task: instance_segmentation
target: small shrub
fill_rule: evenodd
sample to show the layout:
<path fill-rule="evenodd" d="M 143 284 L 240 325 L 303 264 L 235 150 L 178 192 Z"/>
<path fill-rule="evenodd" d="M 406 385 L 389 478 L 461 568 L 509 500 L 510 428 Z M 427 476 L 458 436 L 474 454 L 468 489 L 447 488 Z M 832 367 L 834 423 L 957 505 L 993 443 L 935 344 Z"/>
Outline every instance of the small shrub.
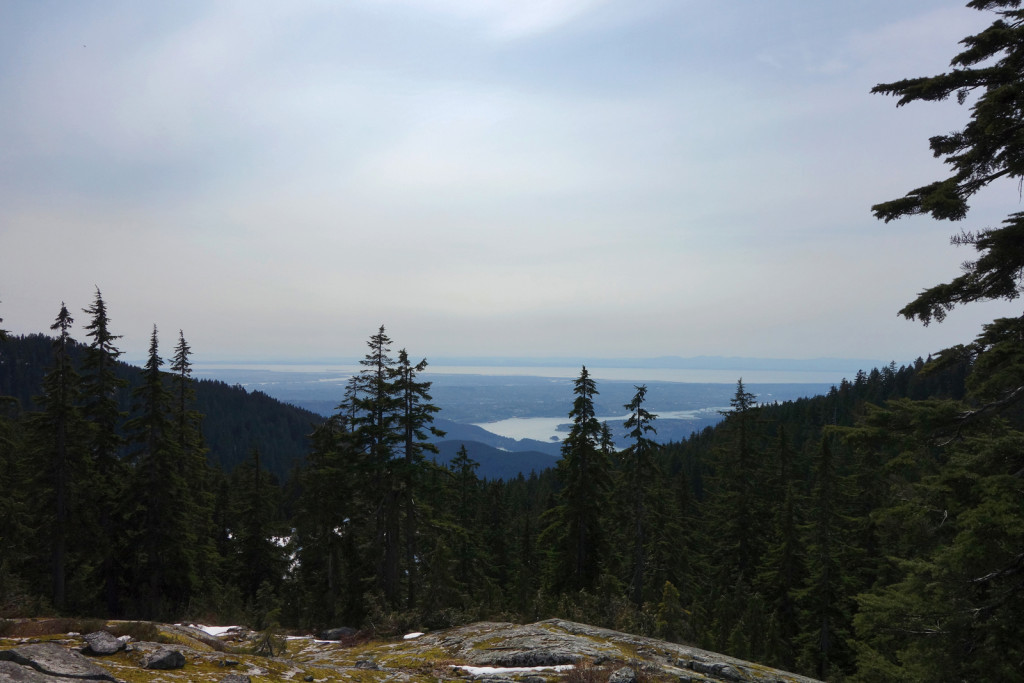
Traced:
<path fill-rule="evenodd" d="M 571 669 L 567 673 L 564 679 L 565 683 L 607 683 L 612 672 L 610 668 L 605 666 L 595 666 L 590 660 L 581 660 Z"/>
<path fill-rule="evenodd" d="M 155 642 L 161 642 L 161 635 L 157 626 L 151 622 L 136 622 L 116 622 L 111 624 L 107 630 L 113 635 L 117 637 L 124 636 L 129 636 L 136 641 Z"/>

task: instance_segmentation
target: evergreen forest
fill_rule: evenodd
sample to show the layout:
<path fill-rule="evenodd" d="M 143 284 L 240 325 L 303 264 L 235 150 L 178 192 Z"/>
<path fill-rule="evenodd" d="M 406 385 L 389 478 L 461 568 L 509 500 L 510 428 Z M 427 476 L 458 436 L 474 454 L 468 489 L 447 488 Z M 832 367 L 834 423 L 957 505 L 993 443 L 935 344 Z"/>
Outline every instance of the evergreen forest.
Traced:
<path fill-rule="evenodd" d="M 8 349 L 27 338 L 0 341 L 0 371 L 38 374 L 39 394 L 4 396 L 0 418 L 0 617 L 59 614 L 246 624 L 256 629 L 351 626 L 386 635 L 482 620 L 532 621 L 555 616 L 695 645 L 830 681 L 1013 681 L 1024 674 L 1024 317 L 996 318 L 972 340 L 905 365 L 866 369 L 823 396 L 765 405 L 739 381 L 724 420 L 680 442 L 658 445 L 646 386 L 639 386 L 626 406 L 629 446 L 618 451 L 593 409 L 599 385 L 583 366 L 565 405 L 570 424 L 557 468 L 503 480 L 480 479 L 473 453 L 464 448 L 447 465 L 436 464 L 431 385 L 419 378 L 428 365 L 394 344 L 383 327 L 369 337 L 360 372 L 351 378 L 331 418 L 308 420 L 302 456 L 269 423 L 278 419 L 271 409 L 215 452 L 202 424 L 226 404 L 199 406 L 187 340 L 180 332 L 166 360 L 154 327 L 146 366 L 126 372 L 103 298 L 97 289 L 78 344 L 73 314 L 61 305 L 48 338 L 34 338 L 36 362 L 12 369 Z M 970 197 L 1003 178 L 1023 179 L 1024 13 L 1018 0 L 973 0 L 968 6 L 997 16 L 990 28 L 964 40 L 949 73 L 879 85 L 874 91 L 907 102 L 957 99 L 971 108 L 963 130 L 930 138 L 931 149 L 949 166 L 949 176 L 872 208 L 881 221 L 917 214 L 958 221 L 967 218 Z M 1024 270 L 1024 213 L 1016 212 L 1000 225 L 956 233 L 953 243 L 975 253 L 952 280 L 923 290 L 900 313 L 908 319 L 936 325 L 955 308 L 981 301 L 1018 299 Z"/>

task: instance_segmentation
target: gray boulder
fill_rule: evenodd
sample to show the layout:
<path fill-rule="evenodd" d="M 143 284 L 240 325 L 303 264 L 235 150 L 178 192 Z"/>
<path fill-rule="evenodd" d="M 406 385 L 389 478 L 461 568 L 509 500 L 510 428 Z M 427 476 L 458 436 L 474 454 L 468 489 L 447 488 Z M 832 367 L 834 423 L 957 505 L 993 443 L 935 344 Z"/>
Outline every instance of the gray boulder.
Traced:
<path fill-rule="evenodd" d="M 8 650 L 0 650 L 0 662 L 9 662 L 34 671 L 45 676 L 52 677 L 93 681 L 116 681 L 113 676 L 78 652 L 73 652 L 53 643 L 39 643 Z M 8 676 L 17 675 L 9 673 L 12 670 L 8 667 Z M 20 680 L 15 677 L 9 680 Z"/>
<path fill-rule="evenodd" d="M 82 636 L 87 644 L 84 653 L 101 656 L 112 655 L 125 648 L 126 643 L 120 639 L 105 631 L 98 631 Z"/>
<path fill-rule="evenodd" d="M 251 683 L 251 679 L 248 675 L 238 674 L 230 674 L 220 679 L 220 683 Z"/>
<path fill-rule="evenodd" d="M 158 669 L 165 670 L 182 668 L 185 664 L 185 657 L 183 653 L 177 650 L 166 648 L 161 648 L 144 659 L 142 663 L 143 668 L 150 669 Z"/>

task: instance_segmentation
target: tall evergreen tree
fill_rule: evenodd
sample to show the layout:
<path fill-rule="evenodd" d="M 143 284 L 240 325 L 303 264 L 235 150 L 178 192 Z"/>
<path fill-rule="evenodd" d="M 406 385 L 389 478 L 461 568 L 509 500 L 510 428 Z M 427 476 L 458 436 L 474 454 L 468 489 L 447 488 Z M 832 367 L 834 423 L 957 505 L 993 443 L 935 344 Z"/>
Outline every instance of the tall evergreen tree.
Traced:
<path fill-rule="evenodd" d="M 37 401 L 43 410 L 31 418 L 33 439 L 42 457 L 41 467 L 48 496 L 51 517 L 48 524 L 51 540 L 50 558 L 51 592 L 54 606 L 61 610 L 66 607 L 67 558 L 76 471 L 81 468 L 84 445 L 84 428 L 79 407 L 80 391 L 80 377 L 73 367 L 71 349 L 74 343 L 69 333 L 74 321 L 63 302 L 52 328 L 58 333 L 53 342 L 53 366 L 43 379 L 43 394 Z"/>
<path fill-rule="evenodd" d="M 849 568 L 843 561 L 849 557 L 847 540 L 849 522 L 845 514 L 844 506 L 848 499 L 833 456 L 831 445 L 827 437 L 822 439 L 814 471 L 814 488 L 811 495 L 808 547 L 808 576 L 804 588 L 800 593 L 800 600 L 803 604 L 807 627 L 803 634 L 802 662 L 822 680 L 833 677 L 837 672 L 847 672 L 851 662 L 849 639 L 850 615 L 846 587 Z"/>
<path fill-rule="evenodd" d="M 175 617 L 188 603 L 197 582 L 195 571 L 195 552 L 196 530 L 192 527 L 187 504 L 189 498 L 186 481 L 181 472 L 180 454 L 171 417 L 172 397 L 166 386 L 159 349 L 157 329 L 154 325 L 141 385 L 134 390 L 134 416 L 126 425 L 133 447 L 133 506 L 128 520 L 133 532 L 133 584 L 136 613 L 151 618 Z"/>
<path fill-rule="evenodd" d="M 417 600 L 418 573 L 417 546 L 418 528 L 425 511 L 418 502 L 423 476 L 423 454 L 427 452 L 437 454 L 438 448 L 427 440 L 427 432 L 440 436 L 444 433 L 432 426 L 433 414 L 440 410 L 430 402 L 430 382 L 417 381 L 417 376 L 426 369 L 428 362 L 424 359 L 414 365 L 410 362 L 407 350 L 401 349 L 394 374 L 394 392 L 400 402 L 400 407 L 397 417 L 397 426 L 401 433 L 402 460 L 396 463 L 404 518 L 405 554 L 404 574 L 406 578 L 406 603 L 408 608 L 413 608 Z"/>
<path fill-rule="evenodd" d="M 214 478 L 206 457 L 207 450 L 201 429 L 202 416 L 195 408 L 196 401 L 191 360 L 191 349 L 180 329 L 179 338 L 169 365 L 171 402 L 170 416 L 172 437 L 176 446 L 179 472 L 185 483 L 187 498 L 184 502 L 195 537 L 195 569 L 199 580 L 198 585 L 208 603 L 215 602 L 218 591 L 219 560 L 215 545 L 216 529 L 213 518 L 214 496 L 212 489 Z"/>
<path fill-rule="evenodd" d="M 624 406 L 631 414 L 624 424 L 632 443 L 622 456 L 628 492 L 632 498 L 633 555 L 632 562 L 631 591 L 634 604 L 639 608 L 643 603 L 646 568 L 648 517 L 648 492 L 660 476 L 654 457 L 658 446 L 649 438 L 648 433 L 657 433 L 651 422 L 657 417 L 644 408 L 647 389 L 645 384 L 637 387 L 633 399 Z"/>
<path fill-rule="evenodd" d="M 269 480 L 269 476 L 261 462 L 261 455 L 258 447 L 252 447 L 249 459 L 237 468 L 232 477 L 237 494 L 236 524 L 237 538 L 237 579 L 241 585 L 243 597 L 258 610 L 258 596 L 261 589 L 276 595 L 279 590 L 284 573 L 284 560 L 282 546 L 274 541 L 274 525 L 278 503 L 278 492 Z M 257 614 L 255 618 L 260 619 L 265 615 Z"/>
<path fill-rule="evenodd" d="M 795 454 L 790 445 L 784 423 L 778 428 L 774 475 L 765 485 L 771 497 L 780 503 L 775 506 L 770 544 L 761 563 L 758 581 L 772 611 L 769 631 L 766 635 L 766 660 L 773 665 L 792 671 L 796 665 L 795 640 L 801 629 L 796 594 L 806 578 L 805 547 L 799 530 L 802 522 L 802 495 L 798 487 L 799 477 L 795 461 Z"/>
<path fill-rule="evenodd" d="M 572 422 L 569 434 L 562 443 L 562 456 L 558 463 L 558 477 L 562 485 L 555 507 L 545 513 L 546 527 L 543 540 L 552 548 L 554 565 L 550 569 L 550 581 L 556 589 L 566 590 L 593 589 L 601 569 L 601 553 L 605 540 L 604 520 L 611 465 L 605 452 L 600 448 L 601 426 L 595 415 L 593 399 L 598 394 L 596 384 L 584 365 L 579 376 L 574 382 L 575 398 L 569 416 Z"/>
<path fill-rule="evenodd" d="M 311 449 L 304 466 L 298 474 L 301 491 L 297 504 L 295 527 L 298 587 L 301 593 L 300 606 L 301 624 L 305 627 L 323 627 L 339 619 L 353 623 L 361 621 L 361 590 L 351 588 L 361 577 L 356 553 L 345 552 L 346 545 L 351 546 L 354 534 L 352 518 L 357 512 L 353 504 L 355 483 L 350 475 L 351 443 L 343 415 L 334 415 L 315 429 L 311 437 Z"/>
<path fill-rule="evenodd" d="M 89 504 L 97 526 L 96 532 L 99 542 L 92 545 L 98 556 L 98 569 L 103 603 L 109 615 L 120 613 L 120 578 L 124 570 L 119 560 L 124 551 L 122 542 L 124 485 L 127 479 L 127 469 L 120 453 L 125 441 L 120 432 L 121 422 L 125 416 L 120 409 L 119 395 L 127 385 L 127 381 L 118 376 L 115 370 L 121 352 L 115 345 L 120 336 L 111 333 L 106 305 L 97 286 L 93 304 L 83 311 L 92 317 L 85 329 L 91 340 L 85 352 L 82 367 L 83 416 L 90 425 L 88 450 L 95 479 L 88 488 Z"/>
<path fill-rule="evenodd" d="M 995 416 L 1018 416 L 1024 395 L 1024 317 L 993 320 L 972 343 L 944 350 L 931 365 L 934 369 L 961 363 L 971 368 L 966 405 L 949 402 L 895 406 L 888 419 L 911 420 L 903 428 L 921 433 L 920 447 L 936 457 L 937 468 L 898 494 L 911 500 L 906 516 L 936 500 L 943 504 L 943 532 L 960 531 L 949 543 L 935 542 L 941 536 L 927 526 L 917 526 L 916 543 L 903 546 L 902 577 L 888 591 L 875 591 L 862 598 L 861 635 L 872 614 L 886 614 L 904 626 L 899 636 L 883 642 L 873 637 L 860 653 L 860 668 L 894 676 L 939 674 L 942 678 L 1000 680 L 1005 669 L 980 654 L 1006 644 L 1020 663 L 1021 619 L 1008 618 L 1002 607 L 1018 608 L 1024 582 L 1024 523 L 1020 495 L 1024 464 L 1012 445 L 1017 440 Z M 887 221 L 909 215 L 927 214 L 937 219 L 958 221 L 967 217 L 971 197 L 1001 179 L 1024 179 L 1024 157 L 1021 153 L 1020 131 L 1024 123 L 1024 11 L 1021 0 L 970 0 L 967 7 L 997 15 L 991 26 L 960 41 L 964 48 L 952 59 L 950 72 L 877 85 L 872 92 L 897 96 L 899 105 L 917 101 L 941 101 L 955 95 L 961 105 L 971 100 L 969 119 L 960 131 L 930 137 L 931 152 L 951 167 L 947 177 L 910 191 L 906 196 L 871 207 L 877 218 Z M 909 319 L 941 322 L 954 307 L 983 300 L 1018 300 L 1024 286 L 1024 213 L 1014 210 L 1000 226 L 961 231 L 951 239 L 955 245 L 973 247 L 978 256 L 964 263 L 958 276 L 923 291 L 899 312 Z M 1017 504 L 1006 506 L 1008 490 L 1016 490 Z M 986 660 L 981 672 L 963 660 Z M 976 429 L 992 431 L 975 441 Z M 937 602 L 944 602 L 942 611 L 933 611 Z M 904 506 L 893 502 L 890 513 Z M 993 555 L 979 549 L 997 549 Z M 1000 522 L 989 524 L 995 514 Z"/>
<path fill-rule="evenodd" d="M 754 445 L 754 424 L 756 409 L 756 396 L 746 391 L 741 378 L 730 404 L 731 410 L 726 413 L 726 431 L 731 437 L 730 443 L 721 450 L 716 467 L 716 496 L 722 515 L 720 519 L 722 526 L 718 533 L 720 550 L 722 554 L 720 568 L 726 571 L 733 567 L 738 580 L 749 585 L 760 556 L 761 522 L 757 515 L 756 483 L 761 466 Z"/>
<path fill-rule="evenodd" d="M 375 559 L 376 572 L 375 583 L 386 604 L 393 607 L 397 607 L 400 590 L 400 558 L 401 554 L 399 498 L 400 494 L 395 476 L 394 458 L 400 439 L 397 423 L 401 402 L 395 387 L 396 361 L 390 354 L 391 341 L 382 325 L 377 334 L 371 336 L 367 344 L 370 350 L 360 362 L 363 367 L 352 387 L 352 426 L 355 438 L 362 452 L 362 469 L 367 481 L 359 489 L 368 508 L 372 511 L 372 536 L 364 541 L 364 547 Z"/>

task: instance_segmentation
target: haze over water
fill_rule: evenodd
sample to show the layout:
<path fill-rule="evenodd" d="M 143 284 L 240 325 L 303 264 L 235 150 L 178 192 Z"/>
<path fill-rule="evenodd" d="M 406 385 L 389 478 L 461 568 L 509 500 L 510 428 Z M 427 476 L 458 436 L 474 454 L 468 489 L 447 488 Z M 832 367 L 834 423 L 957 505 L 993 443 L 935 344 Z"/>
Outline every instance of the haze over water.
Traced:
<path fill-rule="evenodd" d="M 836 371 L 757 370 L 654 368 L 625 368 L 588 366 L 588 373 L 597 380 L 647 382 L 711 383 L 734 384 L 739 379 L 749 383 L 837 384 L 844 378 L 852 380 L 858 368 L 853 368 L 850 372 Z M 339 382 L 360 371 L 362 367 L 355 363 L 289 363 L 271 362 L 263 363 L 241 362 L 196 362 L 194 366 L 198 376 L 219 378 L 218 371 L 260 371 L 336 375 Z M 525 376 L 571 379 L 579 377 L 581 366 L 535 366 L 429 365 L 424 374 L 502 376 Z M 323 378 L 323 381 L 331 381 L 336 378 Z"/>

